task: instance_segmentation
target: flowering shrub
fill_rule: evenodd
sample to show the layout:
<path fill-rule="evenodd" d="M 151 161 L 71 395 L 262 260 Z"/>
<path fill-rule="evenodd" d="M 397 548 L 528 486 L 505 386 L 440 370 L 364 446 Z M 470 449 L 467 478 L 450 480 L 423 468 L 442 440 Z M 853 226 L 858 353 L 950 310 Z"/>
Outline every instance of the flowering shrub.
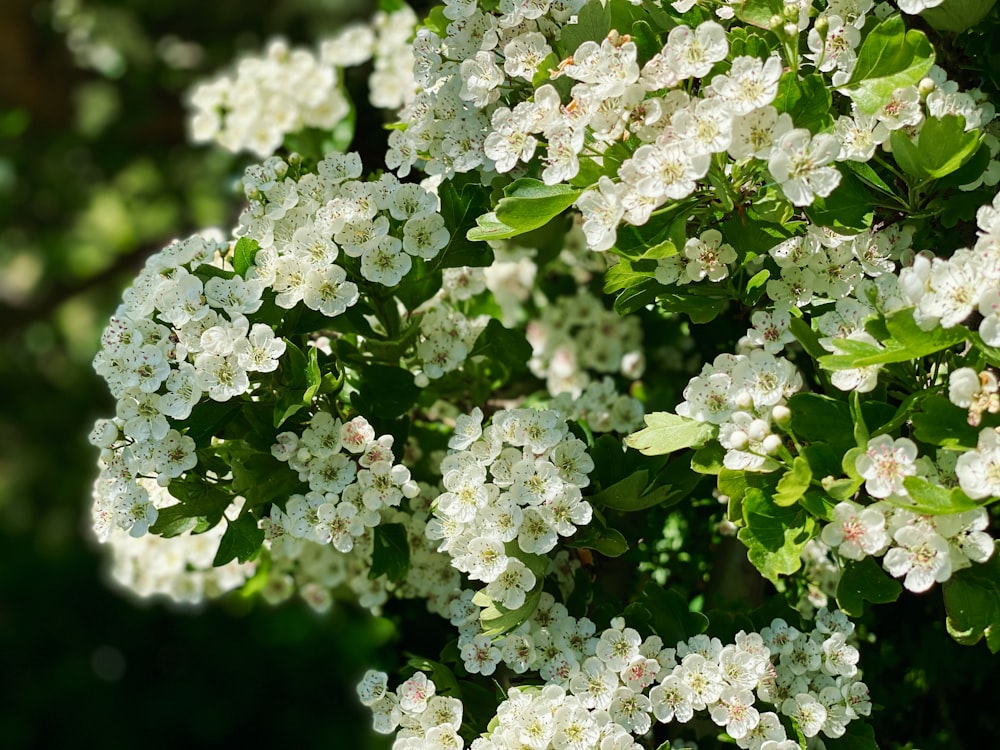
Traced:
<path fill-rule="evenodd" d="M 106 329 L 95 364 L 119 402 L 115 417 L 99 421 L 90 439 L 102 452 L 94 496 L 94 529 L 111 545 L 120 579 L 135 590 L 189 600 L 238 588 L 274 603 L 296 594 L 320 611 L 348 598 L 375 612 L 391 612 L 396 599 L 419 599 L 458 630 L 441 652 L 414 656 L 394 693 L 384 672 L 366 674 L 357 692 L 397 748 L 649 748 L 687 733 L 705 744 L 725 735 L 741 748 L 876 747 L 878 694 L 862 681 L 859 646 L 879 634 L 849 620 L 939 586 L 952 638 L 1000 652 L 1000 564 L 991 532 L 1000 485 L 1000 204 L 994 106 L 984 93 L 949 79 L 928 36 L 889 6 L 863 2 L 630 3 L 625 0 L 448 0 L 420 23 L 404 9 L 322 44 L 320 57 L 272 46 L 267 58 L 194 93 L 193 133 L 263 157 L 244 174 L 247 205 L 229 239 L 211 232 L 174 243 L 148 260 Z M 352 121 L 334 67 L 360 61 L 375 49 L 372 101 L 399 111 L 388 135 L 387 172 L 371 173 L 357 154 L 309 150 L 346 144 Z M 757 581 L 724 595 L 718 548 L 734 534 Z M 673 532 L 709 510 L 711 549 Z M 377 55 L 408 61 L 406 82 Z M 398 51 L 404 21 L 413 43 Z M 303 128 L 338 132 L 304 139 Z"/>

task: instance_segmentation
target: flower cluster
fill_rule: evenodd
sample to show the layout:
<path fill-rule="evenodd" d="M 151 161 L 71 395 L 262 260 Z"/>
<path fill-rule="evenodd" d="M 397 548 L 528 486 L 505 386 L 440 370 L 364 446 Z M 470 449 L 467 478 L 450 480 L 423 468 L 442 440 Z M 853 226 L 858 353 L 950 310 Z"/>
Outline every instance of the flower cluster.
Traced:
<path fill-rule="evenodd" d="M 918 448 L 910 439 L 881 435 L 868 441 L 866 450 L 856 458 L 856 470 L 864 480 L 867 493 L 880 501 L 866 506 L 844 500 L 834 507 L 831 522 L 822 529 L 821 539 L 844 559 L 858 561 L 868 556 L 884 556 L 883 566 L 894 577 L 903 578 L 904 587 L 915 592 L 922 592 L 950 578 L 954 572 L 989 559 L 994 552 L 994 543 L 987 531 L 988 515 L 984 507 L 951 514 L 925 515 L 906 507 L 912 500 L 904 481 L 908 477 L 918 477 L 938 483 L 953 484 L 948 475 L 956 475 L 966 493 L 981 499 L 997 490 L 976 492 L 975 477 L 988 475 L 981 468 L 981 462 L 990 460 L 986 442 L 998 443 L 995 432 L 988 428 L 983 433 L 979 450 L 962 454 L 956 463 L 954 456 L 940 455 L 937 466 L 925 457 L 917 458 Z M 991 459 L 1000 461 L 1000 452 Z"/>
<path fill-rule="evenodd" d="M 271 454 L 297 472 L 300 480 L 308 484 L 310 493 L 290 495 L 283 510 L 274 505 L 265 525 L 273 548 L 279 543 L 294 549 L 282 552 L 284 556 L 295 556 L 295 547 L 303 540 L 332 545 L 341 552 L 350 552 L 356 539 L 379 524 L 382 510 L 399 506 L 402 499 L 415 497 L 420 491 L 406 467 L 396 463 L 392 451 L 393 437 L 388 435 L 376 438 L 374 430 L 363 416 L 344 422 L 329 413 L 321 411 L 315 414 L 301 435 L 294 432 L 279 433 Z"/>
<path fill-rule="evenodd" d="M 419 671 L 402 683 L 392 693 L 388 689 L 388 675 L 370 669 L 356 687 L 361 703 L 373 711 L 375 731 L 388 735 L 400 728 L 393 746 L 394 750 L 458 750 L 464 746 L 464 741 L 458 733 L 462 724 L 463 706 L 460 700 L 436 694 L 436 684 L 424 673 Z"/>
<path fill-rule="evenodd" d="M 643 423 L 644 408 L 642 402 L 631 396 L 619 393 L 611 376 L 606 376 L 600 381 L 591 381 L 577 397 L 567 391 L 557 395 L 550 403 L 550 407 L 567 415 L 572 419 L 584 421 L 593 432 L 614 432 L 626 434 L 642 427 Z"/>
<path fill-rule="evenodd" d="M 724 460 L 726 468 L 756 471 L 772 471 L 778 466 L 770 457 L 782 447 L 782 439 L 774 430 L 776 421 L 784 421 L 788 414 L 786 399 L 799 390 L 802 384 L 801 376 L 789 360 L 772 355 L 764 349 L 751 349 L 748 354 L 721 354 L 703 368 L 701 374 L 692 379 L 684 391 L 684 400 L 676 409 L 678 415 L 719 426 L 718 441 L 727 452 Z"/>
<path fill-rule="evenodd" d="M 133 537 L 116 528 L 111 531 L 108 541 L 111 552 L 109 573 L 115 583 L 142 598 L 162 597 L 174 602 L 187 605 L 199 604 L 207 598 L 214 598 L 241 587 L 255 572 L 256 564 L 233 561 L 221 566 L 212 567 L 223 532 L 223 527 L 218 525 L 201 533 L 189 529 L 169 538 L 148 534 L 141 537 Z M 179 502 L 152 480 L 139 478 L 137 482 L 148 494 L 152 503 L 158 511 L 175 505 Z M 244 499 L 237 497 L 225 514 L 227 520 L 234 520 L 242 507 Z"/>
<path fill-rule="evenodd" d="M 489 675 L 501 658 L 517 673 L 540 668 L 545 687 L 512 687 L 499 707 L 489 732 L 470 746 L 479 750 L 498 750 L 529 745 L 534 748 L 595 747 L 638 748 L 634 738 L 648 733 L 653 721 L 686 723 L 703 711 L 742 748 L 791 747 L 778 713 L 791 718 L 804 736 L 842 737 L 849 723 L 872 710 L 867 687 L 860 679 L 857 648 L 850 643 L 854 627 L 841 612 L 818 611 L 813 631 L 803 632 L 777 618 L 759 633 L 739 632 L 731 644 L 700 634 L 666 649 L 657 635 L 643 638 L 620 617 L 599 634 L 590 620 L 573 618 L 546 594 L 534 616 L 516 632 L 493 642 L 481 635 L 468 642 L 466 664 L 490 665 L 488 669 L 469 670 Z M 414 709 L 401 707 L 403 695 L 417 691 L 428 699 L 434 692 L 420 673 L 412 678 L 414 684 L 388 695 L 385 674 L 369 672 L 358 689 L 364 703 L 374 708 L 376 727 L 385 732 L 403 723 L 394 748 L 408 748 L 407 739 L 426 736 L 427 724 L 405 719 Z M 476 609 L 467 600 L 455 602 L 453 619 L 465 637 L 476 628 L 470 613 L 463 622 L 463 610 Z M 776 710 L 759 710 L 767 703 Z"/>
<path fill-rule="evenodd" d="M 982 318 L 977 331 L 988 346 L 1000 346 L 1000 194 L 991 205 L 981 207 L 977 214 L 979 236 L 973 249 L 958 249 L 950 258 L 933 258 L 920 254 L 915 257 L 913 265 L 900 271 L 900 283 L 911 304 L 916 305 L 914 316 L 920 326 L 926 331 L 938 326 L 946 329 L 956 326 L 978 311 Z"/>
<path fill-rule="evenodd" d="M 93 363 L 117 400 L 116 417 L 98 421 L 89 439 L 101 450 L 101 474 L 95 486 L 95 531 L 104 540 L 115 526 L 140 537 L 157 518 L 157 510 L 137 478 L 154 476 L 162 486 L 196 466 L 195 441 L 172 426 L 172 422 L 186 420 L 204 396 L 221 403 L 251 390 L 256 379 L 275 370 L 286 345 L 267 324 L 250 322 L 247 317 L 262 305 L 263 284 L 234 275 L 223 258 L 229 246 L 198 235 L 175 243 L 149 258 L 102 335 L 102 346 Z"/>
<path fill-rule="evenodd" d="M 592 294 L 581 288 L 575 296 L 558 297 L 527 324 L 527 338 L 533 349 L 529 367 L 536 376 L 545 380 L 549 393 L 554 396 L 565 393 L 578 398 L 592 381 L 587 370 L 601 373 L 620 373 L 631 379 L 641 377 L 645 366 L 642 350 L 642 331 L 638 320 L 633 317 L 622 318 L 607 309 Z"/>
<path fill-rule="evenodd" d="M 454 450 L 440 464 L 444 492 L 434 502 L 434 519 L 426 528 L 428 538 L 439 541 L 438 549 L 452 557 L 452 565 L 473 580 L 485 582 L 485 595 L 509 609 L 518 609 L 536 583 L 536 576 L 520 556 L 544 555 L 553 550 L 560 536 L 567 537 L 591 520 L 592 508 L 580 493 L 589 483 L 588 473 L 595 467 L 582 442 L 569 434 L 565 417 L 556 411 L 506 410 L 495 413 L 489 426 L 482 427 L 483 413 L 478 407 L 468 416 L 459 416 L 449 447 Z"/>
<path fill-rule="evenodd" d="M 258 247 L 249 276 L 274 290 L 276 305 L 288 310 L 300 302 L 330 318 L 340 314 L 358 300 L 358 288 L 348 275 L 388 287 L 396 286 L 413 267 L 413 258 L 432 259 L 448 244 L 450 234 L 437 210 L 437 197 L 415 184 L 402 184 L 389 173 L 374 181 L 359 181 L 363 167 L 357 154 L 331 154 L 317 164 L 316 171 L 292 177 L 288 163 L 275 156 L 247 170 L 243 183 L 250 203 L 240 218 L 239 236 L 254 241 Z"/>
<path fill-rule="evenodd" d="M 350 113 L 350 104 L 340 88 L 340 74 L 335 64 L 323 55 L 317 56 L 309 50 L 289 47 L 285 41 L 272 41 L 263 56 L 247 56 L 239 62 L 233 74 L 221 76 L 196 87 L 189 98 L 194 111 L 191 121 L 191 137 L 196 142 L 214 142 L 232 152 L 247 150 L 262 158 L 273 154 L 281 145 L 286 135 L 310 127 L 331 130 Z"/>

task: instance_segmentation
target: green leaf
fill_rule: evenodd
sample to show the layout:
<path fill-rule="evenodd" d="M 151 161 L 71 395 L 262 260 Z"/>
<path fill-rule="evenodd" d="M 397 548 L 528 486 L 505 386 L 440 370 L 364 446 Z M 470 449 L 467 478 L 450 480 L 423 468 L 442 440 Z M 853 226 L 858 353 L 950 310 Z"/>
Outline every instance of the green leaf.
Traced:
<path fill-rule="evenodd" d="M 574 536 L 569 539 L 566 543 L 569 547 L 594 550 L 607 557 L 618 557 L 625 553 L 629 548 L 627 540 L 618 530 L 608 527 L 596 513 L 591 523 L 585 527 L 580 528 Z"/>
<path fill-rule="evenodd" d="M 382 523 L 374 528 L 372 555 L 372 564 L 368 575 L 369 579 L 374 579 L 384 575 L 391 581 L 395 583 L 401 583 L 405 581 L 409 569 L 410 559 L 410 550 L 405 526 L 400 523 Z"/>
<path fill-rule="evenodd" d="M 478 598 L 482 592 L 477 593 L 473 601 L 481 606 L 485 601 L 487 605 L 480 614 L 480 621 L 484 634 L 494 638 L 508 633 L 516 629 L 529 619 L 537 608 L 543 591 L 542 579 L 538 578 L 536 585 L 526 596 L 525 602 L 518 609 L 510 610 L 487 598 Z"/>
<path fill-rule="evenodd" d="M 803 318 L 792 317 L 789 324 L 789 329 L 798 341 L 812 358 L 817 360 L 830 354 L 819 342 L 820 337 Z"/>
<path fill-rule="evenodd" d="M 862 561 L 844 560 L 841 578 L 837 586 L 836 597 L 838 605 L 844 612 L 853 617 L 859 617 L 863 614 L 865 601 L 878 604 L 889 603 L 897 600 L 903 589 L 899 582 L 889 576 L 873 557 L 865 557 Z"/>
<path fill-rule="evenodd" d="M 542 227 L 573 204 L 583 191 L 565 184 L 548 185 L 536 179 L 521 178 L 508 185 L 504 191 L 505 197 L 500 200 L 495 209 L 495 214 L 498 221 L 516 230 L 520 234 Z"/>
<path fill-rule="evenodd" d="M 818 525 L 815 519 L 803 509 L 795 506 L 789 507 L 779 507 L 763 492 L 755 488 L 748 488 L 743 499 L 742 509 L 745 526 L 739 530 L 737 537 L 748 547 L 748 559 L 766 579 L 776 583 L 781 575 L 790 575 L 801 568 L 801 554 L 805 546 L 817 533 Z"/>
<path fill-rule="evenodd" d="M 931 117 L 926 119 L 919 133 L 912 140 L 902 130 L 892 131 L 890 138 L 894 157 L 901 168 L 910 175 L 924 180 L 941 178 L 957 170 L 974 156 L 980 145 L 980 134 L 978 130 L 966 131 L 964 118 L 959 115 L 946 115 L 940 118 Z"/>
<path fill-rule="evenodd" d="M 788 406 L 791 412 L 791 432 L 797 439 L 808 442 L 823 441 L 842 452 L 854 447 L 853 431 L 854 427 L 848 404 L 843 401 L 819 394 L 806 392 L 793 395 L 788 401 Z"/>
<path fill-rule="evenodd" d="M 649 477 L 648 471 L 644 470 L 630 475 L 589 498 L 591 504 L 600 507 L 610 507 L 617 510 L 628 510 L 630 505 L 638 499 L 646 488 Z"/>
<path fill-rule="evenodd" d="M 305 484 L 298 477 L 298 473 L 290 469 L 287 464 L 280 462 L 268 453 L 251 452 L 232 459 L 231 466 L 233 475 L 232 486 L 233 492 L 244 497 L 248 506 L 255 506 L 273 502 L 284 502 L 293 494 L 308 491 Z"/>
<path fill-rule="evenodd" d="M 869 229 L 874 218 L 874 201 L 863 183 L 850 172 L 840 168 L 841 180 L 836 189 L 827 197 L 816 196 L 812 204 L 802 210 L 814 224 L 842 231 L 847 231 L 852 234 Z"/>
<path fill-rule="evenodd" d="M 926 75 L 934 61 L 934 49 L 923 32 L 914 30 L 907 31 L 900 15 L 896 14 L 880 23 L 868 33 L 861 47 L 850 80 L 839 90 L 851 97 L 859 111 L 866 115 L 873 115 L 889 102 L 895 89 L 914 86 Z"/>
<path fill-rule="evenodd" d="M 226 530 L 221 538 L 217 552 L 212 564 L 217 567 L 224 565 L 234 559 L 241 563 L 247 562 L 257 554 L 264 540 L 265 535 L 263 530 L 258 528 L 256 519 L 245 509 L 235 521 L 229 521 Z"/>
<path fill-rule="evenodd" d="M 516 330 L 506 328 L 497 319 L 490 319 L 486 327 L 479 335 L 475 341 L 469 356 L 485 356 L 496 360 L 513 369 L 524 370 L 532 354 L 532 348 L 522 333 Z"/>
<path fill-rule="evenodd" d="M 638 602 L 650 613 L 652 619 L 651 624 L 654 631 L 666 643 L 677 643 L 688 639 L 705 631 L 709 624 L 708 619 L 702 613 L 690 611 L 688 600 L 674 589 L 665 589 L 653 581 L 647 581 Z"/>
<path fill-rule="evenodd" d="M 789 71 L 781 77 L 776 98 L 772 105 L 780 112 L 788 113 L 797 127 L 806 128 L 815 133 L 824 129 L 831 121 L 832 98 L 830 90 L 823 76 L 816 73 L 808 75 L 800 79 L 795 71 Z"/>
<path fill-rule="evenodd" d="M 459 190 L 452 181 L 445 181 L 438 187 L 438 193 L 441 203 L 441 214 L 450 233 L 450 240 L 438 257 L 439 268 L 447 268 L 464 266 L 477 267 L 484 267 L 492 264 L 494 257 L 492 250 L 488 245 L 477 241 L 484 238 L 470 236 L 478 224 L 478 218 L 489 209 L 489 201 L 487 192 L 477 185 L 465 184 Z"/>
<path fill-rule="evenodd" d="M 778 482 L 776 491 L 773 496 L 773 501 L 780 506 L 790 506 L 796 504 L 803 496 L 809 487 L 812 480 L 812 472 L 808 462 L 803 456 L 797 456 L 793 461 L 792 467 L 788 469 Z"/>
<path fill-rule="evenodd" d="M 693 453 L 691 460 L 691 469 L 698 473 L 712 475 L 718 475 L 723 468 L 723 462 L 726 451 L 718 442 L 710 442 Z"/>
<path fill-rule="evenodd" d="M 240 276 L 245 278 L 248 270 L 254 265 L 254 259 L 260 247 L 256 240 L 246 237 L 242 237 L 236 242 L 233 253 L 233 266 L 236 273 Z"/>
<path fill-rule="evenodd" d="M 571 56 L 584 41 L 594 41 L 599 43 L 605 39 L 611 28 L 611 8 L 600 0 L 590 0 L 578 11 L 576 24 L 568 24 L 562 27 L 559 39 L 559 48 L 564 57 Z"/>
<path fill-rule="evenodd" d="M 420 397 L 421 389 L 417 387 L 412 372 L 403 368 L 380 364 L 373 364 L 361 369 L 358 390 L 352 396 L 352 404 L 362 413 L 369 417 L 393 419 L 407 413 Z"/>
<path fill-rule="evenodd" d="M 838 738 L 823 737 L 823 742 L 827 750 L 879 750 L 872 726 L 865 721 L 855 719 L 848 724 L 843 735 Z"/>
<path fill-rule="evenodd" d="M 736 15 L 740 20 L 760 28 L 769 29 L 771 18 L 775 15 L 781 15 L 784 9 L 783 3 L 779 0 L 745 0 L 737 6 Z"/>
<path fill-rule="evenodd" d="M 714 425 L 666 412 L 655 412 L 644 416 L 647 427 L 625 438 L 625 444 L 647 455 L 658 455 L 667 454 L 687 447 L 700 447 L 716 436 L 718 428 Z"/>
<path fill-rule="evenodd" d="M 981 504 L 971 499 L 959 488 L 945 488 L 915 476 L 904 477 L 903 483 L 913 503 L 900 498 L 895 504 L 922 515 L 951 515 L 979 508 Z"/>
<path fill-rule="evenodd" d="M 969 567 L 955 572 L 951 578 L 943 584 L 944 601 L 947 614 L 947 627 L 949 632 L 958 642 L 968 645 L 974 644 L 985 635 L 991 652 L 997 653 L 1000 641 L 997 637 L 1000 632 L 1000 556 L 995 549 L 993 555 L 983 564 L 973 564 Z"/>
<path fill-rule="evenodd" d="M 977 447 L 979 429 L 968 425 L 967 411 L 956 406 L 945 396 L 934 394 L 926 397 L 922 402 L 920 411 L 914 413 L 911 418 L 914 429 L 914 438 L 922 442 L 950 449 L 972 450 Z"/>

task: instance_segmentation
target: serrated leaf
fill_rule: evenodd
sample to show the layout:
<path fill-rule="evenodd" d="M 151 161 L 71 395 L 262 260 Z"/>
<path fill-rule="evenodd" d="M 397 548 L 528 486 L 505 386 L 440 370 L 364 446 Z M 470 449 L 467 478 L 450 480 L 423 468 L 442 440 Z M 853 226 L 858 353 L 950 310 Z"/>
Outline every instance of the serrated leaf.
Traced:
<path fill-rule="evenodd" d="M 749 560 L 765 578 L 776 584 L 781 575 L 790 575 L 801 568 L 801 554 L 805 546 L 817 533 L 818 525 L 815 519 L 803 509 L 795 506 L 785 508 L 777 505 L 763 492 L 755 488 L 747 488 L 742 505 L 744 525 L 736 535 L 747 547 Z"/>
<path fill-rule="evenodd" d="M 584 191 L 564 184 L 548 185 L 538 180 L 527 178 L 521 178 L 508 185 L 504 191 L 505 197 L 500 200 L 494 210 L 497 221 L 516 230 L 519 235 L 543 226 L 571 206 Z"/>
<path fill-rule="evenodd" d="M 974 564 L 967 568 L 955 572 L 951 578 L 943 584 L 944 601 L 947 614 L 947 626 L 949 632 L 958 642 L 969 645 L 976 643 L 985 635 L 991 651 L 996 652 L 996 635 L 1000 628 L 1000 556 L 995 550 L 990 559 L 981 564 Z"/>
<path fill-rule="evenodd" d="M 405 526 L 400 523 L 381 523 L 375 527 L 373 535 L 372 564 L 368 575 L 369 579 L 374 579 L 384 575 L 391 581 L 395 583 L 403 583 L 409 570 L 410 556 L 410 550 Z"/>
<path fill-rule="evenodd" d="M 781 77 L 773 106 L 780 112 L 789 114 L 797 127 L 806 128 L 815 133 L 824 129 L 831 120 L 830 112 L 832 105 L 831 92 L 824 78 L 815 72 L 800 79 L 795 71 L 789 71 Z"/>
<path fill-rule="evenodd" d="M 838 605 L 844 612 L 853 617 L 859 617 L 863 614 L 865 601 L 873 603 L 889 603 L 897 600 L 903 589 L 902 585 L 888 575 L 873 557 L 865 557 L 862 561 L 844 560 L 842 574 L 837 586 L 836 597 Z"/>
<path fill-rule="evenodd" d="M 559 39 L 559 48 L 564 57 L 571 56 L 584 41 L 594 41 L 600 43 L 607 35 L 611 28 L 611 8 L 600 0 L 590 0 L 577 12 L 577 24 L 567 24 L 562 27 Z"/>
<path fill-rule="evenodd" d="M 474 343 L 469 356 L 483 356 L 495 359 L 513 369 L 524 369 L 532 355 L 532 348 L 522 333 L 516 330 L 506 328 L 498 319 L 490 319 L 487 325 L 479 335 Z"/>
<path fill-rule="evenodd" d="M 664 455 L 685 448 L 702 446 L 717 435 L 718 428 L 714 425 L 666 412 L 656 412 L 644 416 L 647 427 L 624 438 L 626 445 L 639 451 L 645 455 Z"/>
<path fill-rule="evenodd" d="M 980 134 L 978 130 L 966 131 L 964 118 L 959 115 L 946 115 L 940 118 L 930 117 L 926 119 L 919 133 L 911 140 L 903 131 L 892 131 L 890 138 L 894 156 L 902 169 L 909 174 L 920 179 L 938 179 L 958 170 L 963 164 L 974 156 L 980 145 Z"/>
<path fill-rule="evenodd" d="M 217 567 L 224 565 L 234 559 L 241 563 L 246 562 L 255 556 L 263 543 L 265 535 L 263 530 L 258 528 L 257 521 L 249 512 L 244 511 L 234 520 L 228 521 L 226 529 L 219 543 L 218 549 L 212 564 Z"/>
<path fill-rule="evenodd" d="M 514 610 L 509 610 L 498 603 L 492 601 L 480 614 L 480 621 L 484 634 L 494 638 L 508 633 L 516 629 L 529 619 L 538 607 L 542 592 L 542 579 L 538 578 L 536 585 L 526 596 L 525 602 L 518 608 Z"/>
<path fill-rule="evenodd" d="M 904 478 L 903 483 L 909 495 L 910 502 L 905 499 L 897 499 L 896 504 L 918 514 L 925 515 L 951 515 L 977 509 L 982 505 L 970 498 L 959 488 L 943 488 L 920 477 L 910 476 Z M 889 502 L 894 502 L 892 497 Z"/>
<path fill-rule="evenodd" d="M 801 499 L 812 482 L 812 472 L 808 462 L 803 456 L 797 456 L 793 461 L 792 467 L 786 471 L 778 482 L 773 498 L 774 502 L 780 506 L 790 506 L 796 504 Z"/>
<path fill-rule="evenodd" d="M 477 241 L 485 238 L 470 236 L 478 225 L 478 217 L 488 211 L 489 205 L 487 192 L 476 185 L 463 185 L 459 191 L 451 181 L 445 181 L 437 188 L 441 204 L 440 212 L 450 233 L 449 243 L 442 250 L 437 259 L 439 268 L 446 268 L 466 266 L 473 267 L 488 267 L 494 260 L 493 251 L 488 245 Z"/>
<path fill-rule="evenodd" d="M 972 450 L 977 447 L 979 430 L 967 423 L 967 411 L 956 406 L 945 396 L 934 394 L 926 397 L 921 403 L 921 409 L 911 416 L 914 432 L 914 438 L 922 442 L 950 449 Z"/>
<path fill-rule="evenodd" d="M 934 49 L 922 31 L 907 30 L 901 16 L 896 14 L 881 22 L 868 33 L 858 52 L 858 56 L 849 81 L 839 90 L 851 97 L 859 111 L 866 115 L 873 115 L 889 102 L 895 89 L 916 85 L 929 71 L 934 61 Z"/>

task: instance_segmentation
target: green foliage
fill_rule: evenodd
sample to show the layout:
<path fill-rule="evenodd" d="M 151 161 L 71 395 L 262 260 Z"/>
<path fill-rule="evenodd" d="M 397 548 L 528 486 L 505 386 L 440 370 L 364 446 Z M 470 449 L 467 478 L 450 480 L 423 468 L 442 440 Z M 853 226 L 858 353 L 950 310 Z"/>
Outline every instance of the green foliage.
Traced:
<path fill-rule="evenodd" d="M 625 441 L 626 445 L 637 450 L 646 455 L 661 455 L 691 447 L 700 447 L 716 435 L 716 428 L 709 424 L 666 412 L 660 412 L 646 415 L 645 419 L 647 427 L 627 437 Z"/>
<path fill-rule="evenodd" d="M 858 52 L 858 58 L 850 78 L 841 90 L 849 95 L 860 112 L 867 115 L 872 115 L 887 103 L 896 89 L 916 84 L 927 74 L 935 58 L 933 49 L 925 34 L 915 29 L 907 30 L 901 16 L 897 14 L 889 17 L 873 28 L 866 36 Z"/>

